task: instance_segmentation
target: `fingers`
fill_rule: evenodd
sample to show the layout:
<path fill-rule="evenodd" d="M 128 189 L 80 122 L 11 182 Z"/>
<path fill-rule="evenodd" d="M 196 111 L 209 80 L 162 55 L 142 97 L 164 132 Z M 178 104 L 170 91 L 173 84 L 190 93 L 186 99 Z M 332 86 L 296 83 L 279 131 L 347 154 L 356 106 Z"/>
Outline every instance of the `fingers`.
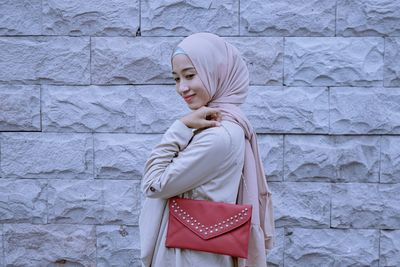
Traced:
<path fill-rule="evenodd" d="M 208 120 L 213 120 L 220 121 L 221 119 L 221 114 L 220 110 L 216 108 L 212 108 L 206 107 L 205 110 L 205 119 Z"/>

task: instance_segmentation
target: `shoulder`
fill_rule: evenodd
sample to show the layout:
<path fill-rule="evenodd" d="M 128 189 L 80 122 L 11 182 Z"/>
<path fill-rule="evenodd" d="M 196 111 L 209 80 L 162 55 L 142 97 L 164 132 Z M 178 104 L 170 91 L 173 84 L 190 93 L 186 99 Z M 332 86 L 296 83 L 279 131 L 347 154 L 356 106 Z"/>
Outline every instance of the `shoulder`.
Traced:
<path fill-rule="evenodd" d="M 217 150 L 219 153 L 224 151 L 228 151 L 233 150 L 236 144 L 240 146 L 241 142 L 244 142 L 244 133 L 241 127 L 233 122 L 227 121 L 222 121 L 221 126 L 217 127 L 212 127 L 198 131 L 195 131 L 192 142 L 195 143 L 202 143 L 211 147 L 212 147 L 212 150 Z"/>

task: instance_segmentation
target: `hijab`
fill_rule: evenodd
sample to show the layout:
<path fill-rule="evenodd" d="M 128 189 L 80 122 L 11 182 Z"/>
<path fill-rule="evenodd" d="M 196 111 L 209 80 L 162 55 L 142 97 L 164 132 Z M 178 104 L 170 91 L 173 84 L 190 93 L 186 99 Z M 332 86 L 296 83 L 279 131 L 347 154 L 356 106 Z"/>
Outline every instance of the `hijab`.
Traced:
<path fill-rule="evenodd" d="M 249 243 L 249 256 L 247 260 L 240 259 L 239 266 L 266 266 L 265 252 L 271 249 L 274 243 L 275 229 L 271 193 L 267 184 L 262 162 L 259 153 L 256 133 L 246 116 L 239 106 L 244 103 L 249 91 L 249 75 L 247 67 L 238 50 L 222 38 L 212 33 L 196 33 L 185 38 L 178 46 L 173 55 L 184 53 L 190 58 L 211 99 L 207 105 L 208 107 L 217 108 L 221 111 L 222 120 L 227 120 L 240 125 L 245 134 L 245 159 L 242 174 L 242 178 L 237 201 L 238 204 L 251 204 L 253 208 L 251 233 Z"/>

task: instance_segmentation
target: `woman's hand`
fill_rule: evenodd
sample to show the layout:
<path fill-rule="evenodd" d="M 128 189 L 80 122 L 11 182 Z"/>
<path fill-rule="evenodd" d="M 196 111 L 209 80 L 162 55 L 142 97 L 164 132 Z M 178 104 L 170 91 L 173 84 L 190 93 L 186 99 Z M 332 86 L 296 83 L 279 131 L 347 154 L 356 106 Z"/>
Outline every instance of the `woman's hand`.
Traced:
<path fill-rule="evenodd" d="M 180 119 L 186 126 L 190 128 L 199 129 L 211 127 L 220 126 L 221 114 L 221 112 L 216 108 L 212 108 L 204 106 L 188 114 L 182 118 Z"/>

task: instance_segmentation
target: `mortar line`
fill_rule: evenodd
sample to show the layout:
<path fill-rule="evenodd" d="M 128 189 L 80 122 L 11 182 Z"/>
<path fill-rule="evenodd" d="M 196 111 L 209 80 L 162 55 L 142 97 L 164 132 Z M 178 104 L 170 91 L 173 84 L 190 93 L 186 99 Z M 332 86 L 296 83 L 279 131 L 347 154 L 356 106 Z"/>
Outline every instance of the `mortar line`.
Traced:
<path fill-rule="evenodd" d="M 238 6 L 238 35 L 241 36 L 240 27 L 240 14 L 241 10 L 240 7 L 241 7 L 240 5 L 241 1 L 239 0 L 238 3 L 239 1 Z"/>
<path fill-rule="evenodd" d="M 286 181 L 285 180 L 285 148 L 286 136 L 284 133 L 282 136 L 282 182 Z"/>
<path fill-rule="evenodd" d="M 93 37 L 89 36 L 89 51 L 90 49 L 89 54 L 89 69 L 90 80 L 89 82 L 91 86 L 92 84 L 92 72 L 91 68 L 92 64 L 92 38 Z"/>
<path fill-rule="evenodd" d="M 336 38 L 337 34 L 337 15 L 338 5 L 338 1 L 336 0 L 335 7 L 335 30 L 334 35 Z"/>
<path fill-rule="evenodd" d="M 285 83 L 285 78 L 284 80 L 285 74 L 285 57 L 286 37 L 283 37 L 282 44 L 282 49 L 283 53 L 281 54 L 283 54 L 282 59 L 282 86 L 286 86 Z"/>
<path fill-rule="evenodd" d="M 381 183 L 381 168 L 382 158 L 381 160 L 382 156 L 381 158 L 382 154 L 382 143 L 383 135 L 380 135 L 379 144 L 379 168 L 378 179 L 378 183 Z"/>
<path fill-rule="evenodd" d="M 387 38 L 385 37 L 383 37 L 384 46 L 383 53 L 383 61 L 382 76 L 382 86 L 385 87 L 385 76 L 384 78 L 385 70 L 385 60 L 386 48 L 386 44 Z"/>
<path fill-rule="evenodd" d="M 331 135 L 331 88 L 330 86 L 326 87 L 328 88 L 328 135 Z"/>

